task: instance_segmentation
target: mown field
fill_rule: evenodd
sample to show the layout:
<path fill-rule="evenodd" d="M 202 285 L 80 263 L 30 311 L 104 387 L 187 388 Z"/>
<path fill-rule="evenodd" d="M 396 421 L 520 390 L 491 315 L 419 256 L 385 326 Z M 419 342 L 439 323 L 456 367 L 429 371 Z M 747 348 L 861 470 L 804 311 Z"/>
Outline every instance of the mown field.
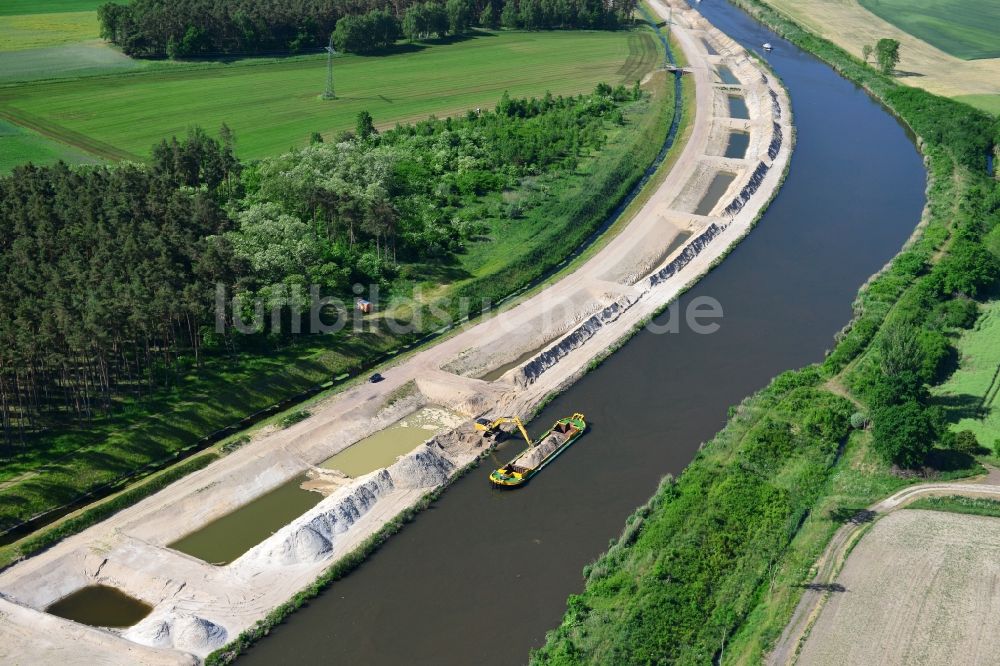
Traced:
<path fill-rule="evenodd" d="M 159 139 L 184 132 L 194 123 L 215 131 L 224 122 L 235 131 L 241 158 L 253 158 L 276 153 L 305 144 L 313 131 L 329 137 L 353 127 L 359 110 L 368 110 L 382 126 L 438 115 L 457 113 L 480 106 L 492 108 L 504 90 L 515 96 L 588 92 L 597 82 L 631 83 L 652 68 L 658 56 L 653 39 L 647 32 L 566 32 L 540 33 L 517 32 L 481 33 L 459 43 L 400 47 L 397 54 L 376 57 L 342 56 L 335 63 L 337 101 L 320 100 L 325 81 L 325 58 L 307 57 L 261 63 L 212 64 L 173 70 L 12 86 L 0 89 L 0 115 L 61 141 L 108 158 L 142 158 Z"/>
<path fill-rule="evenodd" d="M 976 434 L 981 445 L 990 448 L 1000 436 L 1000 401 L 997 397 L 1000 367 L 1000 301 L 992 301 L 984 306 L 982 314 L 973 329 L 963 333 L 956 343 L 960 358 L 958 370 L 942 385 L 933 389 L 937 400 L 949 413 L 954 431 L 971 430 Z"/>
<path fill-rule="evenodd" d="M 1000 4 L 992 0 L 859 0 L 861 5 L 884 20 L 954 56 L 968 60 L 1000 57 Z"/>

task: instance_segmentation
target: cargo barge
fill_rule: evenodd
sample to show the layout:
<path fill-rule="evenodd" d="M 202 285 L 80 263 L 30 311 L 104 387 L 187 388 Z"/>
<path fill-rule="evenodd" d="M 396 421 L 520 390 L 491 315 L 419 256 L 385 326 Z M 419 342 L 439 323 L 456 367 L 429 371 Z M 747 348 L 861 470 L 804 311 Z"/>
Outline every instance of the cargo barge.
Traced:
<path fill-rule="evenodd" d="M 529 442 L 529 447 L 511 461 L 491 473 L 490 481 L 495 487 L 510 488 L 523 485 L 580 437 L 587 428 L 583 413 L 574 413 L 572 416 L 561 418 L 536 442 Z"/>

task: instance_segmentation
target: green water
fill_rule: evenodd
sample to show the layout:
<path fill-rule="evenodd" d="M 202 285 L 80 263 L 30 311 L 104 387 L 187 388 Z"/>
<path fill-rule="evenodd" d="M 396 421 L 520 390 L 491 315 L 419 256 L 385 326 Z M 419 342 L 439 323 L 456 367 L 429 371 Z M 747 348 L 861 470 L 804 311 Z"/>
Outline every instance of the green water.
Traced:
<path fill-rule="evenodd" d="M 749 113 L 744 98 L 737 95 L 728 95 L 728 105 L 730 117 L 738 119 L 749 119 Z"/>
<path fill-rule="evenodd" d="M 324 499 L 322 494 L 302 489 L 301 485 L 309 479 L 303 474 L 234 511 L 219 518 L 196 531 L 172 543 L 168 547 L 196 557 L 212 564 L 223 565 L 231 562 Z"/>
<path fill-rule="evenodd" d="M 718 66 L 717 71 L 718 75 L 722 83 L 733 85 L 739 85 L 740 81 L 732 72 L 728 67 L 722 66 Z"/>
<path fill-rule="evenodd" d="M 486 381 L 494 381 L 513 368 L 518 366 L 528 361 L 545 349 L 553 342 L 550 339 L 543 344 L 522 354 L 513 360 L 494 369 L 479 377 Z"/>
<path fill-rule="evenodd" d="M 462 418 L 452 412 L 441 408 L 428 407 L 419 410 L 401 420 L 394 425 L 357 442 L 341 452 L 321 463 L 320 467 L 338 470 L 352 477 L 357 477 L 390 465 L 400 456 L 408 453 L 426 440 L 443 431 L 460 423 Z"/>
<path fill-rule="evenodd" d="M 716 174 L 709 186 L 707 191 L 694 211 L 696 215 L 708 215 L 711 210 L 713 210 L 718 202 L 735 178 L 734 174 L 726 172 L 721 172 Z"/>
<path fill-rule="evenodd" d="M 47 607 L 45 612 L 83 624 L 100 627 L 125 628 L 134 625 L 148 615 L 153 610 L 151 606 L 122 592 L 115 588 L 102 585 L 93 585 L 82 588 Z"/>
<path fill-rule="evenodd" d="M 749 132 L 734 131 L 729 134 L 728 141 L 724 156 L 728 158 L 744 159 L 749 145 Z"/>

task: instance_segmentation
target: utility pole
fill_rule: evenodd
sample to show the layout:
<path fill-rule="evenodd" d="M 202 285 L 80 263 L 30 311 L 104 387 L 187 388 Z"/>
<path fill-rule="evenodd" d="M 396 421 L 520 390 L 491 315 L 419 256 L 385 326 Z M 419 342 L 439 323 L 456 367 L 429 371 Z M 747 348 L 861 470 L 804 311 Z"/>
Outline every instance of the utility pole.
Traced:
<path fill-rule="evenodd" d="M 329 44 L 326 49 L 328 55 L 327 64 L 327 69 L 326 88 L 321 99 L 328 100 L 336 99 L 334 89 L 333 66 L 333 57 L 336 53 L 336 52 L 333 46 L 333 38 L 331 33 Z"/>

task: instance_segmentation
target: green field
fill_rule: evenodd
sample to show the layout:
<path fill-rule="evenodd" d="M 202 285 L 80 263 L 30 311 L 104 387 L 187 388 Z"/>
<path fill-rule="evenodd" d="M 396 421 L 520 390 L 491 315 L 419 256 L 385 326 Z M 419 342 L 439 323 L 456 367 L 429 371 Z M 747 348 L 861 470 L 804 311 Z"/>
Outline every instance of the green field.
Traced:
<path fill-rule="evenodd" d="M 994 441 L 1000 437 L 1000 402 L 997 398 L 997 391 L 1000 385 L 1000 301 L 992 301 L 986 305 L 974 329 L 965 332 L 956 343 L 960 356 L 960 367 L 945 383 L 932 390 L 938 402 L 943 405 L 950 415 L 954 430 L 973 430 L 982 446 L 991 447 Z"/>
<path fill-rule="evenodd" d="M 860 0 L 861 5 L 878 16 L 916 37 L 952 55 L 967 60 L 1000 57 L 1000 4 L 994 0 Z"/>
<path fill-rule="evenodd" d="M 0 52 L 15 51 L 77 43 L 99 38 L 99 28 L 96 12 L 70 12 L 0 16 Z"/>
<path fill-rule="evenodd" d="M 0 118 L 0 173 L 8 172 L 16 166 L 31 161 L 37 164 L 51 164 L 61 160 L 71 164 L 93 163 L 99 160 L 84 152 L 48 139 L 36 133 L 4 121 Z"/>
<path fill-rule="evenodd" d="M 964 95 L 956 97 L 957 100 L 971 105 L 975 107 L 996 115 L 1000 116 L 1000 95 Z"/>
<path fill-rule="evenodd" d="M 492 107 L 505 89 L 513 96 L 578 93 L 591 90 L 597 82 L 630 83 L 652 69 L 658 59 L 654 39 L 646 32 L 564 32 L 478 32 L 474 37 L 458 43 L 415 47 L 394 55 L 374 57 L 346 56 L 337 59 L 335 73 L 339 99 L 331 102 L 318 99 L 325 82 L 325 58 L 317 57 L 296 58 L 278 62 L 217 64 L 66 81 L 25 84 L 0 88 L 0 114 L 46 135 L 103 157 L 132 159 L 147 155 L 152 144 L 167 136 L 184 133 L 195 123 L 214 131 L 225 121 L 236 133 L 242 158 L 256 158 L 305 144 L 314 130 L 329 136 L 353 126 L 358 111 L 369 110 L 380 125 L 460 112 L 479 106 Z"/>
<path fill-rule="evenodd" d="M 171 67 L 184 67 L 186 63 L 146 61 L 132 59 L 101 42 L 87 42 L 57 46 L 11 51 L 0 51 L 0 85 L 12 83 L 49 79 L 101 75 L 138 70 Z"/>
<path fill-rule="evenodd" d="M 0 16 L 9 16 L 27 14 L 61 13 L 72 12 L 97 11 L 95 10 L 107 0 L 4 0 L 0 5 Z"/>

